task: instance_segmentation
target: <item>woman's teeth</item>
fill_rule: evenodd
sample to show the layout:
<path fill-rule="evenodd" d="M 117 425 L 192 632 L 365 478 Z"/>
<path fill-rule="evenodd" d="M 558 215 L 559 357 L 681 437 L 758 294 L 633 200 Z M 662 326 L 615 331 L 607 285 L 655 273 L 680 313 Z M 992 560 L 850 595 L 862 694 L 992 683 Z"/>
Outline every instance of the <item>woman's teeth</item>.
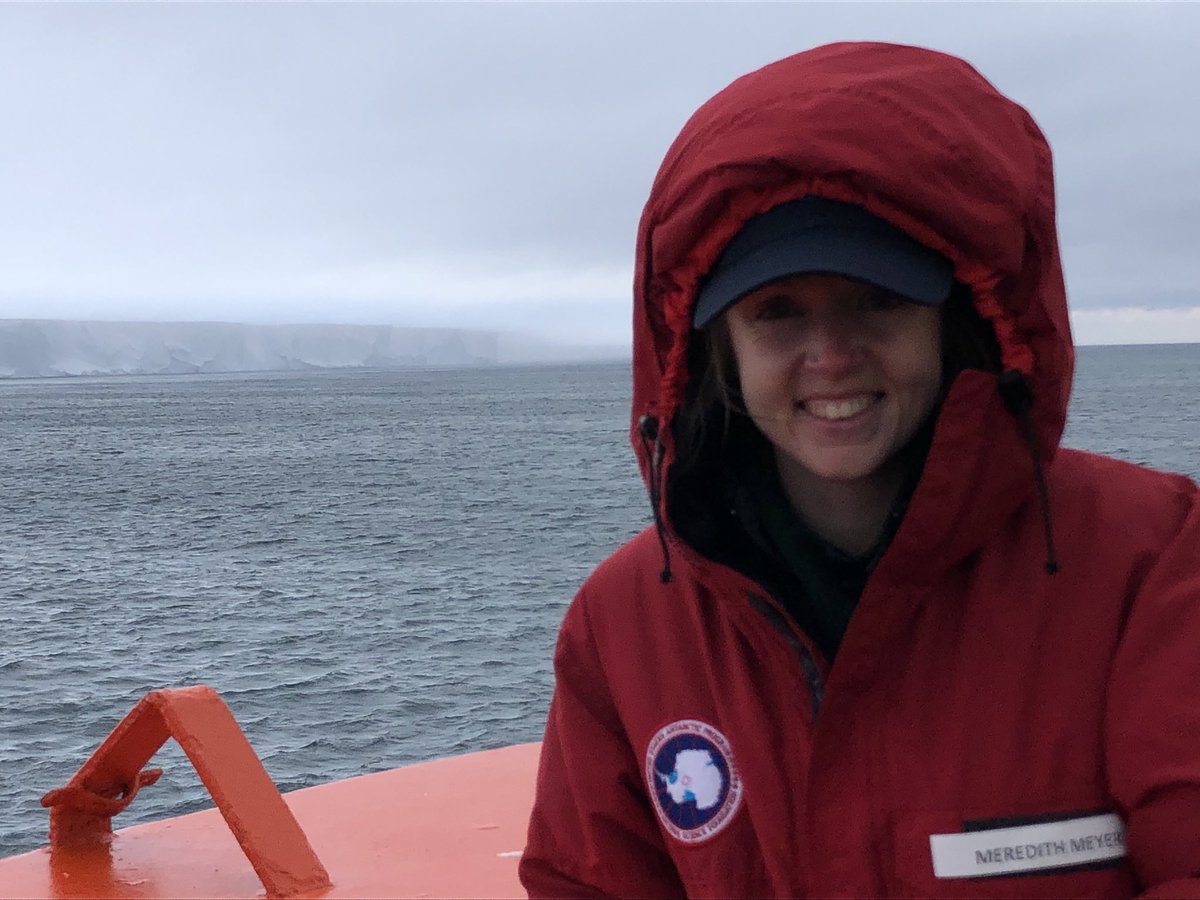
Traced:
<path fill-rule="evenodd" d="M 849 418 L 865 410 L 876 399 L 870 395 L 864 395 L 859 397 L 835 400 L 809 400 L 802 404 L 805 411 L 818 418 L 830 420 L 839 420 Z"/>

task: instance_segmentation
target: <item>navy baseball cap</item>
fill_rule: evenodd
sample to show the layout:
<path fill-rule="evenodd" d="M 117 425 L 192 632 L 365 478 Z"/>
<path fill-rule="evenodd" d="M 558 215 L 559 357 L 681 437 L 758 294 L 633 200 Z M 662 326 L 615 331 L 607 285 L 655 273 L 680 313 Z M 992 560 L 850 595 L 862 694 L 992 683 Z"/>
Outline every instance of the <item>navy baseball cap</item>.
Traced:
<path fill-rule="evenodd" d="M 693 328 L 703 328 L 743 295 L 775 280 L 792 275 L 818 273 L 842 275 L 876 285 L 923 305 L 939 305 L 947 299 L 953 283 L 953 264 L 945 256 L 920 243 L 901 230 L 859 206 L 811 195 L 773 208 L 748 220 L 723 250 L 716 263 L 701 282 L 693 315 Z"/>

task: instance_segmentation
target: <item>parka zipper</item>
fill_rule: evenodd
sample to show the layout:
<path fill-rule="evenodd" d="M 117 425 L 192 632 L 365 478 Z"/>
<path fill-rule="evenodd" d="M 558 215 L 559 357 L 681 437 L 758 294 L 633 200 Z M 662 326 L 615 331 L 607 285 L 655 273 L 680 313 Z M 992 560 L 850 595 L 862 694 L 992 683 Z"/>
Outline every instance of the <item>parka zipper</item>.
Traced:
<path fill-rule="evenodd" d="M 749 598 L 751 605 L 767 619 L 776 630 L 780 632 L 788 643 L 797 653 L 803 670 L 811 701 L 813 722 L 815 723 L 823 702 L 825 686 L 823 677 L 815 657 L 783 613 L 778 610 L 770 601 L 758 594 L 751 592 Z"/>

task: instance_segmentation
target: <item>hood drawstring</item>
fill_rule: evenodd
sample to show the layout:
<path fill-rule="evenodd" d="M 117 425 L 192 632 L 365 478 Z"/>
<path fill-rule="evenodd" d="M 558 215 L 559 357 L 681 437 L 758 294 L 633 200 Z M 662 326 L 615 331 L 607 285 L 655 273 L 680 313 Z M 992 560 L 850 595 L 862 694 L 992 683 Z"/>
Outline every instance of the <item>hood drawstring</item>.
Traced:
<path fill-rule="evenodd" d="M 1059 567 L 1054 543 L 1048 490 L 1039 452 L 1031 414 L 1033 402 L 1032 391 L 1023 372 L 1009 369 L 1000 375 L 999 389 L 1006 408 L 1019 422 L 1031 456 L 1039 498 L 1045 536 L 1047 556 L 1045 566 L 1046 574 L 1053 575 L 1058 571 Z"/>
<path fill-rule="evenodd" d="M 657 419 L 648 415 L 644 415 L 639 419 L 638 431 L 644 453 L 649 461 L 649 490 L 654 522 L 663 558 L 663 568 L 660 574 L 660 581 L 665 584 L 671 582 L 672 578 L 669 548 L 666 536 L 665 524 L 661 512 L 663 448 Z"/>

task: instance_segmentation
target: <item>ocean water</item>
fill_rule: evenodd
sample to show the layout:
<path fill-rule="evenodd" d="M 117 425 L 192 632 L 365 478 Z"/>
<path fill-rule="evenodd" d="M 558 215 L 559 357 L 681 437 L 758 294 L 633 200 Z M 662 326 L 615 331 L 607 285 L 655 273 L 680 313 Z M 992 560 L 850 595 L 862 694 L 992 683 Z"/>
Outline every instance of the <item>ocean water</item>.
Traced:
<path fill-rule="evenodd" d="M 42 844 L 48 820 L 37 799 L 66 780 L 142 694 L 151 689 L 205 683 L 219 690 L 282 791 L 444 755 L 539 739 L 551 689 L 553 638 L 567 602 L 592 566 L 649 522 L 649 508 L 627 440 L 628 366 L 619 365 L 407 372 L 372 371 L 0 381 L 0 857 Z M 1200 477 L 1200 345 L 1082 349 L 1066 443 Z M 167 773 L 115 821 L 118 827 L 209 806 L 205 791 L 179 748 L 170 742 L 153 762 Z"/>

